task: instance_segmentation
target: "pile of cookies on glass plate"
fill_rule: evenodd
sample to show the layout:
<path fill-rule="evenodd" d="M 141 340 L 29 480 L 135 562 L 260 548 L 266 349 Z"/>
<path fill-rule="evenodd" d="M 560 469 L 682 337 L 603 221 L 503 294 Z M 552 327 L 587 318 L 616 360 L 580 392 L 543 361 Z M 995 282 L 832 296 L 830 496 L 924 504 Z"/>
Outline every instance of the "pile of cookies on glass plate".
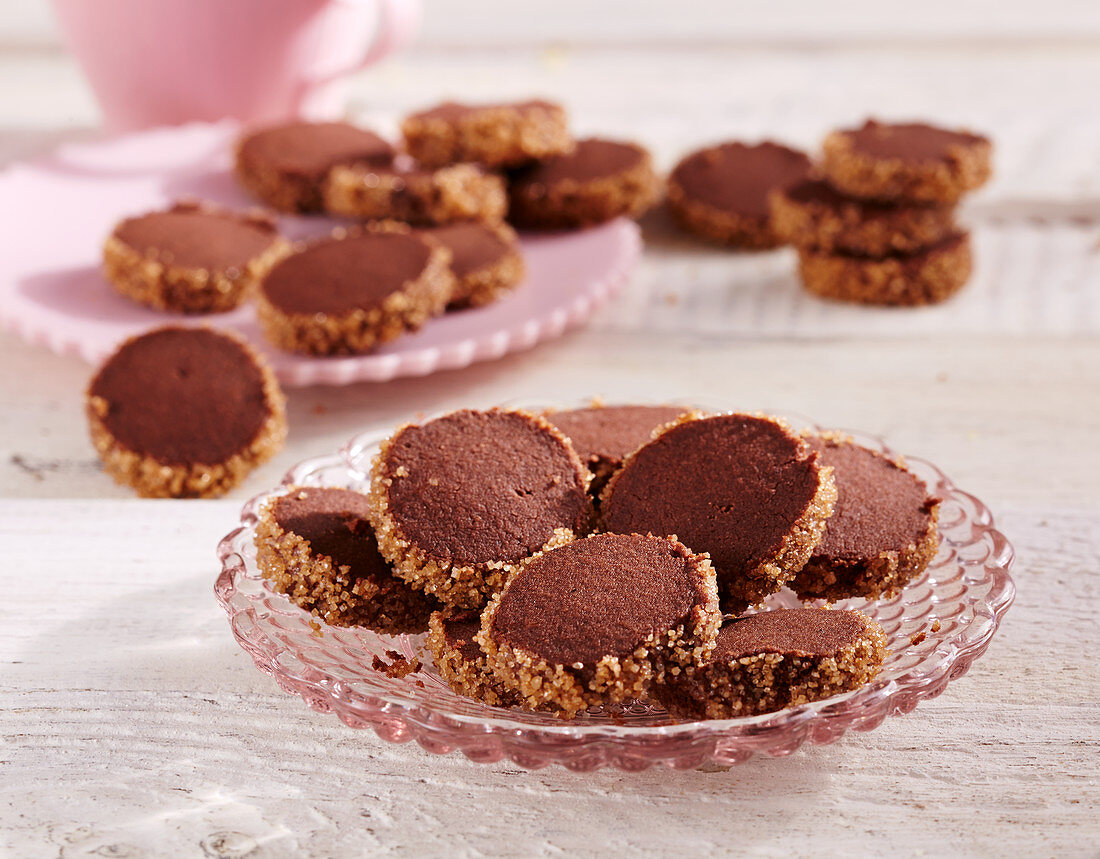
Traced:
<path fill-rule="evenodd" d="M 683 718 L 723 718 L 764 713 L 856 689 L 878 674 L 887 653 L 883 629 L 863 613 L 820 608 L 748 611 L 785 586 L 805 600 L 892 596 L 926 568 L 938 549 L 938 499 L 900 462 L 834 433 L 797 433 L 781 420 L 760 414 L 707 413 L 680 406 L 595 406 L 565 411 L 465 410 L 399 428 L 379 446 L 366 491 L 337 487 L 291 487 L 265 502 L 255 534 L 258 565 L 275 589 L 329 625 L 365 627 L 386 634 L 425 632 L 438 671 L 456 692 L 490 705 L 548 711 L 569 719 L 588 708 L 646 699 Z"/>
<path fill-rule="evenodd" d="M 684 229 L 712 242 L 743 249 L 767 249 L 789 244 L 798 249 L 800 281 L 811 294 L 830 299 L 876 305 L 912 306 L 936 303 L 953 296 L 967 281 L 971 272 L 970 236 L 956 223 L 956 206 L 962 196 L 986 183 L 991 174 L 992 143 L 982 135 L 920 123 L 881 123 L 870 119 L 862 127 L 832 132 L 824 140 L 822 161 L 816 165 L 803 153 L 770 141 L 752 145 L 734 142 L 713 146 L 688 155 L 675 167 L 668 181 L 668 208 Z"/>

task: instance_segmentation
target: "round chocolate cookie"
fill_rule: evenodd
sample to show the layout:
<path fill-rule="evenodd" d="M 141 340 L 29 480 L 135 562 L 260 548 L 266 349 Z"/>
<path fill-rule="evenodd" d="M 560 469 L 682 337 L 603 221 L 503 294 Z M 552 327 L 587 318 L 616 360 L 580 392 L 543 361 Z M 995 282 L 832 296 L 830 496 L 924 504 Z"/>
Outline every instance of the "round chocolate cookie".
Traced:
<path fill-rule="evenodd" d="M 534 100 L 522 103 L 474 105 L 447 102 L 425 111 L 408 116 L 402 124 L 406 150 L 425 167 L 436 167 L 463 162 L 475 162 L 491 167 L 515 166 L 571 151 L 574 145 L 564 108 L 545 101 Z"/>
<path fill-rule="evenodd" d="M 589 493 L 597 500 L 613 473 L 619 469 L 627 455 L 650 440 L 657 428 L 691 411 L 687 408 L 668 405 L 625 405 L 611 406 L 595 405 L 587 408 L 550 412 L 545 416 L 568 437 L 581 460 L 587 465 L 592 475 Z"/>
<path fill-rule="evenodd" d="M 258 213 L 242 214 L 196 202 L 179 202 L 167 210 L 124 219 L 116 226 L 104 245 L 104 275 L 119 293 L 137 302 L 161 310 L 189 313 L 223 312 L 237 306 L 257 281 L 289 250 L 289 244 L 279 236 L 272 218 Z"/>
<path fill-rule="evenodd" d="M 451 606 L 473 609 L 484 604 L 526 560 L 541 550 L 571 541 L 589 530 L 593 511 L 586 495 L 587 474 L 565 437 L 544 419 L 522 412 L 495 409 L 487 411 L 460 410 L 420 425 L 408 424 L 383 443 L 372 470 L 371 513 L 382 552 L 404 580 Z"/>
<path fill-rule="evenodd" d="M 394 155 L 394 147 L 374 133 L 342 122 L 326 122 L 316 123 L 295 121 L 286 124 L 253 131 L 245 135 L 238 143 L 235 169 L 238 180 L 252 193 L 267 204 L 282 211 L 307 213 L 321 211 L 323 206 L 322 188 L 332 168 L 339 165 L 374 164 L 390 164 Z"/>
<path fill-rule="evenodd" d="M 520 695 L 514 690 L 510 689 L 497 677 L 488 664 L 487 656 L 475 639 L 481 628 L 481 614 L 476 611 L 462 611 L 451 614 L 437 611 L 431 615 L 429 633 L 425 644 L 432 654 L 440 674 L 457 694 L 475 699 L 491 706 L 511 707 L 520 703 Z"/>
<path fill-rule="evenodd" d="M 877 622 L 858 612 L 821 609 L 795 609 L 761 612 L 726 623 L 718 633 L 717 644 L 708 661 L 701 667 L 690 666 L 676 675 L 669 674 L 651 690 L 653 698 L 677 717 L 688 719 L 724 719 L 752 716 L 827 698 L 863 687 L 880 672 L 887 653 L 887 637 Z"/>
<path fill-rule="evenodd" d="M 276 379 L 265 361 L 237 336 L 203 327 L 165 327 L 129 339 L 101 366 L 88 387 L 86 405 L 92 440 L 110 476 L 146 497 L 210 497 L 222 494 L 239 483 L 252 469 L 282 448 L 286 435 L 284 399 Z"/>
<path fill-rule="evenodd" d="M 713 648 L 720 618 L 713 570 L 705 555 L 697 555 L 673 538 L 600 533 L 546 552 L 525 566 L 487 607 L 478 641 L 487 652 L 490 665 L 508 688 L 518 691 L 523 708 L 552 710 L 570 718 L 587 707 L 644 697 L 651 682 L 685 666 L 702 664 Z"/>
<path fill-rule="evenodd" d="M 770 417 L 731 413 L 709 417 L 693 414 L 680 419 L 629 456 L 604 490 L 600 511 L 606 530 L 617 533 L 647 533 L 675 536 L 695 551 L 708 553 L 715 568 L 724 612 L 737 613 L 781 588 L 801 569 L 820 540 L 826 519 L 832 513 L 837 491 L 829 469 L 820 465 L 818 455 L 783 423 Z"/>
<path fill-rule="evenodd" d="M 548 158 L 514 173 L 509 184 L 509 220 L 520 228 L 539 229 L 566 229 L 598 224 L 620 216 L 639 217 L 657 201 L 659 184 L 649 153 L 637 144 L 590 138 L 578 141 L 572 153 Z"/>
<path fill-rule="evenodd" d="M 911 254 L 894 254 L 879 258 L 840 254 L 825 254 L 803 249 L 799 249 L 799 272 L 804 287 L 810 292 L 823 298 L 874 305 L 914 306 L 938 303 L 950 298 L 964 286 L 971 274 L 972 258 L 969 232 L 956 232 L 937 244 Z"/>
<path fill-rule="evenodd" d="M 922 123 L 880 123 L 870 119 L 860 128 L 835 131 L 826 137 L 823 148 L 823 168 L 830 184 L 849 195 L 886 200 L 897 200 L 954 204 L 962 195 L 983 185 L 991 175 L 992 146 L 988 138 L 970 132 L 946 129 Z"/>
<path fill-rule="evenodd" d="M 786 243 L 820 253 L 840 253 L 876 257 L 899 253 L 912 253 L 940 242 L 956 230 L 954 206 L 942 204 L 901 204 L 851 197 L 837 191 L 824 180 L 809 179 L 787 189 L 773 191 L 770 197 L 772 223 L 776 232 Z"/>
<path fill-rule="evenodd" d="M 929 496 L 925 485 L 899 462 L 857 444 L 842 435 L 807 436 L 807 440 L 825 466 L 832 467 L 838 495 L 834 513 L 826 523 L 824 537 L 805 566 L 789 585 L 801 598 L 836 600 L 852 597 L 876 598 L 893 596 L 927 567 L 938 549 L 938 499 Z"/>
<path fill-rule="evenodd" d="M 769 141 L 753 145 L 731 142 L 707 148 L 688 155 L 677 164 L 668 179 L 668 207 L 682 228 L 701 237 L 720 244 L 749 249 L 765 249 L 777 247 L 783 242 L 771 225 L 768 197 L 773 190 L 786 188 L 807 178 L 812 167 L 806 154 Z"/>
<path fill-rule="evenodd" d="M 452 253 L 450 267 L 456 281 L 449 309 L 488 305 L 520 284 L 525 274 L 525 267 L 517 236 L 512 228 L 502 223 L 461 222 L 422 230 L 423 234 L 447 248 Z"/>
<path fill-rule="evenodd" d="M 325 209 L 332 214 L 368 219 L 393 219 L 415 224 L 442 224 L 469 220 L 495 222 L 503 220 L 507 210 L 507 195 L 502 177 L 471 164 L 455 164 L 433 170 L 420 168 L 375 167 L 366 165 L 336 166 L 330 172 L 323 191 Z"/>
<path fill-rule="evenodd" d="M 455 280 L 449 268 L 450 252 L 440 245 L 430 245 L 403 225 L 386 222 L 335 232 L 332 237 L 306 244 L 276 265 L 260 282 L 257 297 L 257 311 L 265 336 L 279 348 L 310 354 L 350 354 L 366 352 L 408 331 L 417 330 L 427 319 L 442 312 L 452 295 Z"/>
<path fill-rule="evenodd" d="M 367 495 L 348 489 L 324 487 L 291 487 L 288 493 L 269 500 L 262 509 L 255 537 L 258 566 L 274 588 L 293 602 L 333 626 L 360 626 L 385 634 L 425 632 L 435 603 L 394 576 L 390 567 L 380 555 L 368 515 Z"/>

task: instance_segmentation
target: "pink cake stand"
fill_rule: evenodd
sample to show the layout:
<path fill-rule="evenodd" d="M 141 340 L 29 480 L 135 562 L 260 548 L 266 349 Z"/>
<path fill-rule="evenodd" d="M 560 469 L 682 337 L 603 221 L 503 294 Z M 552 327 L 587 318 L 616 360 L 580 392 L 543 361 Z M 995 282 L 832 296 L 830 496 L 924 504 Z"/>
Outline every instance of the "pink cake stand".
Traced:
<path fill-rule="evenodd" d="M 267 355 L 283 384 L 294 386 L 387 380 L 464 366 L 530 347 L 581 323 L 623 285 L 641 250 L 639 229 L 624 218 L 588 230 L 559 234 L 521 237 L 529 275 L 511 295 L 488 307 L 449 314 L 369 355 L 325 359 L 276 351 L 263 340 L 251 306 L 202 317 L 183 317 L 142 307 L 118 296 L 100 274 L 101 245 L 117 220 L 162 206 L 182 197 L 195 197 L 242 209 L 256 205 L 234 183 L 230 170 L 237 125 L 225 122 L 165 128 L 89 143 L 66 145 L 47 158 L 13 166 L 0 173 L 0 219 L 6 240 L 0 270 L 0 324 L 28 340 L 91 362 L 101 361 L 125 338 L 165 323 L 212 324 L 237 330 Z M 325 233 L 339 222 L 324 218 L 283 217 L 279 224 L 286 234 L 296 239 Z"/>

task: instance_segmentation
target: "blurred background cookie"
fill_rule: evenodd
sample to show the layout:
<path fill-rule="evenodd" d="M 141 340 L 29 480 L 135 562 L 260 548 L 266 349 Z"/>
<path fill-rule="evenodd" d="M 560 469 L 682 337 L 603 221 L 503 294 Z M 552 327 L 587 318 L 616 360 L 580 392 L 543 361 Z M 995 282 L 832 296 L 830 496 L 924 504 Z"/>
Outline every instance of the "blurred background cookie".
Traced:
<path fill-rule="evenodd" d="M 638 217 L 655 203 L 659 194 L 659 183 L 649 153 L 638 144 L 595 138 L 578 140 L 572 152 L 547 158 L 513 173 L 509 182 L 509 219 L 517 227 L 529 229 L 566 229 L 598 224 L 619 216 Z"/>
<path fill-rule="evenodd" d="M 444 246 L 451 252 L 450 268 L 456 279 L 448 309 L 483 306 L 496 300 L 520 284 L 525 274 L 525 266 L 519 242 L 514 230 L 505 223 L 461 222 L 447 225 L 423 229 L 421 233 Z"/>
<path fill-rule="evenodd" d="M 331 168 L 338 165 L 374 165 L 391 163 L 394 155 L 394 147 L 373 132 L 342 122 L 314 122 L 295 121 L 250 132 L 243 136 L 237 145 L 235 171 L 242 185 L 267 205 L 286 212 L 320 212 L 323 207 L 322 187 Z"/>
<path fill-rule="evenodd" d="M 279 236 L 273 219 L 262 214 L 236 212 L 196 202 L 180 202 L 166 210 L 125 219 L 116 226 L 104 245 L 104 275 L 117 291 L 128 298 L 157 309 L 185 313 L 209 313 L 229 310 L 237 306 L 271 266 L 289 251 L 289 244 Z"/>
<path fill-rule="evenodd" d="M 732 247 L 750 249 L 765 249 L 779 246 L 783 241 L 772 228 L 767 197 L 772 191 L 788 187 L 807 178 L 810 171 L 810 160 L 804 153 L 770 141 L 756 144 L 730 142 L 708 147 L 685 156 L 674 168 L 668 179 L 667 204 L 675 219 L 683 229 L 707 240 Z"/>

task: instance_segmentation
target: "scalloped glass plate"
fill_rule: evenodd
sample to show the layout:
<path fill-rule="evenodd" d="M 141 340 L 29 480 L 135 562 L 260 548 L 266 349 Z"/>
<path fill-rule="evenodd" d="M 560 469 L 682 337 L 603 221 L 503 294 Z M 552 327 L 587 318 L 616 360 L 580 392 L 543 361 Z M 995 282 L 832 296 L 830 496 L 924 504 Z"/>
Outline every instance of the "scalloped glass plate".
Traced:
<path fill-rule="evenodd" d="M 433 754 L 458 750 L 477 763 L 508 759 L 527 769 L 557 763 L 581 772 L 611 766 L 632 771 L 659 765 L 681 768 L 739 763 L 758 753 L 782 757 L 806 744 L 830 744 L 849 730 L 872 730 L 888 716 L 911 712 L 920 701 L 937 696 L 985 652 L 1016 592 L 1008 570 L 1015 554 L 982 501 L 956 487 L 934 464 L 906 456 L 907 465 L 943 500 L 940 519 L 941 547 L 927 571 L 892 600 L 847 600 L 837 607 L 860 609 L 878 620 L 888 636 L 890 652 L 881 674 L 871 684 L 851 693 L 757 717 L 714 721 L 673 721 L 665 711 L 642 702 L 607 712 L 596 708 L 569 722 L 548 715 L 489 707 L 454 694 L 435 670 L 419 636 L 385 637 L 363 629 L 328 627 L 269 588 L 256 566 L 253 540 L 258 511 L 266 499 L 291 484 L 366 487 L 370 461 L 385 431 L 357 435 L 341 452 L 304 461 L 287 473 L 282 485 L 252 499 L 243 507 L 241 525 L 221 541 L 218 551 L 222 566 L 214 593 L 228 615 L 234 636 L 260 669 L 274 677 L 279 686 L 321 713 L 333 713 L 351 728 L 370 728 L 385 741 L 414 741 Z M 378 659 L 389 665 L 395 652 L 424 662 L 422 671 L 397 679 L 373 667 Z M 800 603 L 786 589 L 768 600 L 767 608 L 793 607 Z M 880 439 L 849 430 L 859 443 L 896 455 Z M 813 426 L 798 418 L 787 417 L 795 426 Z"/>

